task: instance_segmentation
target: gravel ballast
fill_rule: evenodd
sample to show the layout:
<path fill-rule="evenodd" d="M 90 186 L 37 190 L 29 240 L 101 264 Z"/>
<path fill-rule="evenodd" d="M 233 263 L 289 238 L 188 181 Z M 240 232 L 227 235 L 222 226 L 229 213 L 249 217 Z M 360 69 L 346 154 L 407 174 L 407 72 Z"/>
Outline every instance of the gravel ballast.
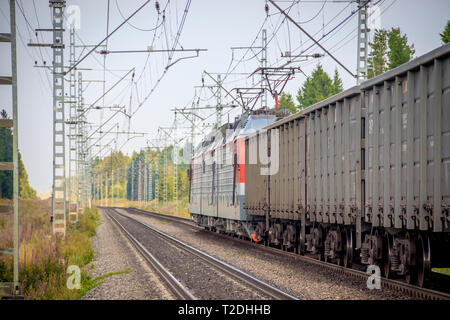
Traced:
<path fill-rule="evenodd" d="M 146 227 L 130 219 L 117 214 L 112 214 L 147 250 L 151 252 L 154 257 L 197 298 L 203 300 L 233 300 L 237 299 L 242 300 L 259 300 L 269 298 L 261 294 L 225 274 L 221 271 L 205 262 L 201 259 L 169 243 L 165 240 L 155 235 Z"/>
<path fill-rule="evenodd" d="M 95 254 L 93 261 L 87 267 L 91 278 L 95 278 L 113 272 L 132 271 L 128 273 L 115 274 L 104 279 L 102 283 L 89 291 L 83 298 L 85 300 L 163 300 L 174 299 L 173 295 L 169 292 L 154 271 L 147 264 L 136 250 L 118 228 L 113 221 L 106 216 L 103 209 L 99 209 L 102 224 L 97 229 L 97 234 L 92 239 L 92 243 Z"/>
<path fill-rule="evenodd" d="M 117 209 L 118 212 L 146 223 L 219 259 L 224 261 L 301 299 L 321 300 L 325 299 L 338 300 L 380 300 L 384 299 L 395 300 L 411 299 L 409 295 L 386 289 L 368 289 L 366 282 L 334 271 L 324 269 L 312 264 L 287 256 L 283 256 L 260 250 L 249 244 L 241 243 L 219 237 L 209 232 L 159 218 L 132 213 L 123 209 Z"/>

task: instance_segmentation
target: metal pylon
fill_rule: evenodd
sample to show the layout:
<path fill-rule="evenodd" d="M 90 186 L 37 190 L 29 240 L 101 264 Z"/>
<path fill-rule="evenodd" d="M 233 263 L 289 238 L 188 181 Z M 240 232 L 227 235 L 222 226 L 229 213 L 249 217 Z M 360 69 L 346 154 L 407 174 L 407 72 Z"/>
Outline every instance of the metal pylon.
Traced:
<path fill-rule="evenodd" d="M 178 199 L 178 160 L 179 162 L 178 155 L 178 150 L 177 141 L 178 137 L 177 118 L 177 114 L 175 111 L 174 118 L 174 123 L 173 144 L 173 200 L 177 201 Z"/>
<path fill-rule="evenodd" d="M 222 103 L 222 81 L 220 73 L 217 77 L 218 86 L 217 91 L 217 110 L 216 123 L 218 128 L 221 126 L 222 122 L 222 112 L 223 108 Z"/>
<path fill-rule="evenodd" d="M 85 121 L 83 99 L 82 94 L 83 88 L 83 84 L 82 73 L 78 71 L 78 96 L 77 119 L 77 134 L 76 132 L 77 140 L 77 186 L 77 205 L 79 215 L 84 207 L 84 169 L 85 165 L 84 160 L 84 147 L 85 143 L 84 141 Z"/>
<path fill-rule="evenodd" d="M 167 183 L 168 167 L 167 150 L 167 146 L 165 146 L 164 151 L 163 159 L 164 163 L 163 171 L 164 175 L 163 180 L 164 187 L 163 202 L 166 203 L 168 202 L 168 190 Z"/>
<path fill-rule="evenodd" d="M 159 204 L 159 197 L 160 189 L 159 184 L 160 176 L 159 178 L 160 168 L 160 160 L 159 153 L 157 153 L 156 156 L 156 163 L 155 180 L 155 198 Z"/>
<path fill-rule="evenodd" d="M 261 61 L 261 67 L 266 69 L 267 65 L 267 30 L 263 28 L 262 33 L 262 45 L 261 56 L 262 54 Z M 265 90 L 264 91 L 261 97 L 261 107 L 264 108 L 268 106 L 267 103 L 267 84 L 264 78 L 264 74 L 261 74 L 261 90 Z"/>
<path fill-rule="evenodd" d="M 0 128 L 12 128 L 13 143 L 12 162 L 0 162 L 0 171 L 12 171 L 13 175 L 13 201 L 12 206 L 8 204 L 0 205 L 0 215 L 13 213 L 13 248 L 4 248 L 0 249 L 0 256 L 13 256 L 13 283 L 0 283 L 0 291 L 3 289 L 8 294 L 19 295 L 20 286 L 19 277 L 19 171 L 18 148 L 18 113 L 17 90 L 17 71 L 16 48 L 16 30 L 15 7 L 15 0 L 10 0 L 10 34 L 4 33 L 0 33 L 0 42 L 9 42 L 11 47 L 11 76 L 0 76 L 0 85 L 12 85 L 12 120 L 6 119 L 0 119 Z"/>
<path fill-rule="evenodd" d="M 367 25 L 368 19 L 368 5 L 371 0 L 358 0 L 357 3 L 360 8 L 358 12 L 358 32 L 357 55 L 357 84 L 359 84 L 363 81 L 367 79 L 368 67 L 368 40 L 369 30 Z"/>
<path fill-rule="evenodd" d="M 50 6 L 52 9 L 53 33 L 53 127 L 53 177 L 52 200 L 52 209 L 53 233 L 65 236 L 66 226 L 66 194 L 65 171 L 65 133 L 64 118 L 65 114 L 64 109 L 64 67 L 63 52 L 64 48 L 63 39 L 63 9 L 65 6 L 65 1 L 50 0 Z"/>
<path fill-rule="evenodd" d="M 141 206 L 142 198 L 142 160 L 141 155 L 140 153 L 138 157 L 137 157 L 139 165 L 138 166 L 138 187 L 137 185 L 138 191 L 138 204 L 139 208 Z"/>
<path fill-rule="evenodd" d="M 69 80 L 70 93 L 69 102 L 70 107 L 68 124 L 69 126 L 69 180 L 68 186 L 69 214 L 69 221 L 78 221 L 77 196 L 77 145 L 76 147 L 77 139 L 77 112 L 76 89 L 75 68 L 70 71 Z M 70 65 L 75 64 L 75 31 L 72 25 L 70 31 Z"/>
<path fill-rule="evenodd" d="M 149 162 L 150 160 L 149 167 L 149 201 L 153 200 L 153 162 L 151 158 L 151 151 L 150 153 L 150 157 Z"/>
<path fill-rule="evenodd" d="M 134 201 L 134 160 L 132 160 L 131 167 L 131 201 Z"/>
<path fill-rule="evenodd" d="M 148 154 L 147 149 L 144 153 L 144 192 L 144 198 L 143 196 L 144 205 L 146 205 L 148 201 Z"/>

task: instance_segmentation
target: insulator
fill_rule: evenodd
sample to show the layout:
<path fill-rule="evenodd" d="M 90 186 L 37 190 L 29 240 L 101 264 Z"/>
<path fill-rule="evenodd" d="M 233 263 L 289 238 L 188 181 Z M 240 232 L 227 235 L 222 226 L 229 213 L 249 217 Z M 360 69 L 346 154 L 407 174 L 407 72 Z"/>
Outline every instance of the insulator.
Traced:
<path fill-rule="evenodd" d="M 159 15 L 160 13 L 160 5 L 158 1 L 155 2 L 155 7 L 158 13 Z"/>
<path fill-rule="evenodd" d="M 265 10 L 267 17 L 269 14 L 269 6 L 266 2 L 265 6 Z"/>

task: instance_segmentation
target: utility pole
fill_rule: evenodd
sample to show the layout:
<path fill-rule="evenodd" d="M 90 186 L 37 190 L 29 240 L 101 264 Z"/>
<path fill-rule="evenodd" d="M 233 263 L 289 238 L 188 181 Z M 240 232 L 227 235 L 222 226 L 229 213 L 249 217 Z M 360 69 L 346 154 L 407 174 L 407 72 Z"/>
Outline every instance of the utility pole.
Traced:
<path fill-rule="evenodd" d="M 221 89 L 222 83 L 221 76 L 220 73 L 217 77 L 217 80 L 218 84 L 216 97 L 217 101 L 217 119 L 216 123 L 218 128 L 221 126 L 222 122 L 222 96 Z"/>
<path fill-rule="evenodd" d="M 85 176 L 84 173 L 85 161 L 84 157 L 85 141 L 85 125 L 86 119 L 84 113 L 83 88 L 83 80 L 82 73 L 78 71 L 78 96 L 77 119 L 77 131 L 76 135 L 77 139 L 77 143 L 76 147 L 77 151 L 77 175 L 78 189 L 77 193 L 78 195 L 77 200 L 78 214 L 81 214 L 84 207 L 84 180 Z"/>
<path fill-rule="evenodd" d="M 10 0 L 10 33 L 0 33 L 0 42 L 9 42 L 11 49 L 11 76 L 0 76 L 0 85 L 12 85 L 12 120 L 6 119 L 0 119 L 0 128 L 12 128 L 13 144 L 13 149 L 12 162 L 0 162 L 0 171 L 12 171 L 13 179 L 13 202 L 11 207 L 10 204 L 0 205 L 0 215 L 13 213 L 13 248 L 4 248 L 0 249 L 0 257 L 5 256 L 13 256 L 13 283 L 0 283 L 0 291 L 6 288 L 7 293 L 16 296 L 20 295 L 19 268 L 19 179 L 18 139 L 18 111 L 17 88 L 17 71 L 16 48 L 16 27 L 15 4 L 15 0 Z"/>
<path fill-rule="evenodd" d="M 131 201 L 134 201 L 134 160 L 132 160 L 131 167 Z"/>
<path fill-rule="evenodd" d="M 150 160 L 149 167 L 149 201 L 152 201 L 153 199 L 153 164 L 151 151 L 149 148 L 150 153 L 149 162 Z"/>
<path fill-rule="evenodd" d="M 155 185 L 155 197 L 158 203 L 159 203 L 159 190 L 160 192 L 159 184 L 160 176 L 159 178 L 160 168 L 160 161 L 159 152 L 157 152 L 156 159 L 156 167 L 155 178 L 156 176 Z"/>
<path fill-rule="evenodd" d="M 367 79 L 368 67 L 368 37 L 370 31 L 367 24 L 368 22 L 368 15 L 367 17 L 368 9 L 368 5 L 371 0 L 357 0 L 358 10 L 358 31 L 357 54 L 357 85 Z"/>
<path fill-rule="evenodd" d="M 69 100 L 70 109 L 69 114 L 69 121 L 65 123 L 69 124 L 69 180 L 68 187 L 69 209 L 69 221 L 78 221 L 77 194 L 76 190 L 77 182 L 77 150 L 76 146 L 77 138 L 77 119 L 76 88 L 75 69 L 72 69 L 69 75 L 69 91 L 70 95 Z M 73 24 L 70 29 L 70 65 L 75 64 L 75 32 Z"/>
<path fill-rule="evenodd" d="M 262 53 L 261 62 L 261 68 L 266 68 L 267 66 L 267 30 L 263 28 L 262 33 L 262 46 L 261 55 Z M 265 108 L 268 106 L 267 103 L 267 84 L 265 80 L 264 82 L 264 77 L 261 73 L 261 89 L 263 93 L 261 97 L 261 108 Z"/>
<path fill-rule="evenodd" d="M 141 153 L 139 153 L 137 158 L 138 162 L 138 183 L 137 187 L 138 189 L 138 199 L 137 197 L 138 203 L 138 207 L 141 207 L 142 195 L 142 162 Z"/>
<path fill-rule="evenodd" d="M 65 158 L 65 137 L 64 82 L 64 58 L 63 54 L 64 50 L 63 35 L 63 9 L 65 6 L 65 0 L 49 0 L 49 7 L 52 8 L 52 19 L 53 29 L 37 29 L 36 31 L 51 31 L 53 34 L 53 44 L 29 44 L 29 46 L 36 46 L 51 47 L 53 50 L 53 64 L 52 68 L 53 80 L 53 173 L 52 196 L 52 214 L 51 218 L 53 229 L 53 233 L 65 236 L 66 226 L 66 201 Z"/>
<path fill-rule="evenodd" d="M 148 150 L 146 149 L 144 153 L 144 206 L 147 205 L 148 199 L 148 160 Z"/>
<path fill-rule="evenodd" d="M 166 203 L 168 202 L 168 191 L 167 182 L 168 168 L 167 149 L 167 144 L 165 144 L 163 149 L 164 153 L 163 158 L 164 163 L 163 172 L 164 173 L 163 178 L 164 191 L 163 198 L 163 202 Z"/>
<path fill-rule="evenodd" d="M 64 49 L 63 38 L 63 9 L 65 6 L 65 0 L 50 0 L 49 3 L 52 9 L 53 33 L 53 121 L 53 179 L 52 202 L 52 211 L 53 233 L 65 236 L 66 226 L 66 195 L 65 172 L 65 133 L 64 118 L 65 114 L 64 109 L 64 58 L 63 53 Z"/>
<path fill-rule="evenodd" d="M 177 127 L 177 113 L 175 110 L 174 117 L 174 124 L 173 145 L 173 173 L 174 177 L 173 184 L 173 198 L 175 202 L 175 204 L 178 199 L 178 154 L 177 141 L 178 137 L 177 136 L 178 132 Z M 220 117 L 220 122 L 217 123 L 221 123 L 221 115 Z M 220 74 L 219 76 L 219 82 L 220 80 Z M 221 105 L 221 101 L 219 105 L 220 106 Z"/>
<path fill-rule="evenodd" d="M 221 76 L 221 74 L 217 74 L 217 79 L 216 79 L 209 73 L 205 71 L 204 70 L 204 74 L 208 75 L 215 83 L 215 85 L 205 85 L 203 75 L 202 78 L 202 88 L 209 88 L 214 96 L 216 97 L 216 104 L 215 108 L 216 112 L 216 127 L 220 127 L 222 123 L 222 113 L 223 109 L 230 107 L 234 107 L 234 105 L 223 105 L 222 102 L 222 89 L 226 92 L 225 96 L 229 95 L 230 96 L 235 100 L 233 96 L 222 86 L 223 82 Z M 238 104 L 240 103 L 237 100 Z"/>
<path fill-rule="evenodd" d="M 197 110 L 199 104 L 200 98 L 200 96 L 197 101 L 197 104 L 194 100 L 192 104 L 192 109 L 191 128 L 191 157 L 193 157 L 194 153 L 195 146 L 194 141 L 195 143 L 195 128 L 196 130 L 195 124 L 197 113 L 196 114 Z"/>
<path fill-rule="evenodd" d="M 178 143 L 177 136 L 177 128 L 178 130 L 177 121 L 177 111 L 175 111 L 175 118 L 173 127 L 159 127 L 158 130 L 159 133 L 162 132 L 166 135 L 168 139 L 172 139 L 173 143 L 173 153 L 172 151 L 173 157 L 173 196 L 174 200 L 178 200 L 178 174 L 177 176 L 178 168 L 178 151 L 177 147 Z M 167 139 L 163 139 L 165 143 L 164 148 L 164 190 L 164 202 L 167 202 L 167 179 L 168 171 L 167 148 Z M 172 135 L 171 135 L 165 130 L 173 130 Z"/>

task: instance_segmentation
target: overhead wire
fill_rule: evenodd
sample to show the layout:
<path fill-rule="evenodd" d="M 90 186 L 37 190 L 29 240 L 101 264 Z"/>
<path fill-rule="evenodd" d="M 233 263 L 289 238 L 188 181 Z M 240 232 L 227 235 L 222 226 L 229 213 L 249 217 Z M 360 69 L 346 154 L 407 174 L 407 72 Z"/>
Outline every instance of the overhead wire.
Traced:
<path fill-rule="evenodd" d="M 157 26 L 153 28 L 146 29 L 137 27 L 130 22 L 128 21 L 127 20 L 127 24 L 133 28 L 140 31 L 147 32 L 156 30 L 160 26 Z M 126 19 L 121 10 L 118 3 L 118 0 L 115 0 L 116 6 L 119 13 L 123 20 L 125 20 Z M 168 2 L 170 2 L 169 0 Z"/>
<path fill-rule="evenodd" d="M 36 39 L 38 43 L 39 41 L 38 35 L 37 33 L 27 18 L 24 10 L 22 2 L 20 0 L 16 2 L 18 3 L 17 4 L 20 12 L 25 20 L 28 34 L 29 34 L 30 40 L 31 41 L 32 36 L 31 33 L 33 33 L 35 33 Z M 45 74 L 47 79 L 48 89 L 50 92 L 52 87 L 50 79 L 48 73 L 44 71 Z M 38 52 L 41 57 L 43 63 L 45 60 L 43 56 L 42 51 L 40 47 L 38 47 Z M 39 77 L 40 77 L 42 82 L 44 81 L 43 80 L 40 72 L 38 70 Z M 28 52 L 28 46 L 26 46 L 27 50 Z"/>
<path fill-rule="evenodd" d="M 35 57 L 33 55 L 30 51 L 19 28 L 19 26 L 16 21 L 16 29 L 18 36 L 19 34 L 19 39 L 25 50 L 32 61 L 35 61 Z M 48 88 L 44 85 L 46 84 L 43 79 L 39 71 L 40 70 L 35 70 L 38 74 L 42 84 L 45 89 L 46 90 L 51 93 L 51 88 L 52 87 Z M 0 11 L 4 18 L 6 20 L 10 19 L 8 17 L 0 7 Z"/>
<path fill-rule="evenodd" d="M 153 93 L 167 72 L 174 54 L 174 50 L 175 50 L 182 32 L 187 15 L 189 11 L 190 3 L 191 5 L 191 0 L 187 0 L 186 6 L 179 26 L 175 40 L 173 44 L 171 52 L 169 55 L 168 59 L 167 64 L 162 74 L 158 79 L 148 94 L 144 99 L 142 102 L 140 102 L 137 108 L 132 114 L 131 116 L 134 116 Z"/>

